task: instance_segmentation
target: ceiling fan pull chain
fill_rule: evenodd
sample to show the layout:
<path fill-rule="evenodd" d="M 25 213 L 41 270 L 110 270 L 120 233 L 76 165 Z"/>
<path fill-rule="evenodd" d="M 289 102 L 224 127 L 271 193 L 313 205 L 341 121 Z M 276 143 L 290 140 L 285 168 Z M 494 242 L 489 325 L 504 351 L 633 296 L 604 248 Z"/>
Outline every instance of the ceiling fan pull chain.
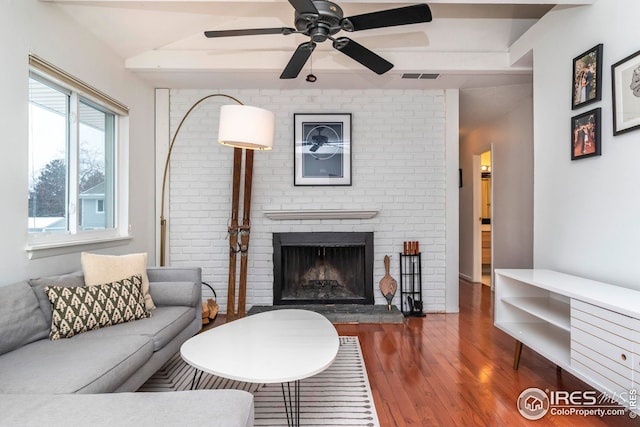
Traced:
<path fill-rule="evenodd" d="M 311 55 L 309 59 L 310 61 L 310 75 L 309 73 L 306 77 L 306 81 L 312 83 L 316 81 L 317 79 L 317 78 L 313 73 L 312 57 Z"/>

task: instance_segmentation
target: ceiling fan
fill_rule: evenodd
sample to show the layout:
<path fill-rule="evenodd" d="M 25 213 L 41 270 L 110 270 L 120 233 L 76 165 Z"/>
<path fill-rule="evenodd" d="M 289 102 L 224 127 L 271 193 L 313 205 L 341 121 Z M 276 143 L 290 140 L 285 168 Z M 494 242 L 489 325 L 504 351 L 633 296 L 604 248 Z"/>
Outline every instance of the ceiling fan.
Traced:
<path fill-rule="evenodd" d="M 382 74 L 393 68 L 392 64 L 365 47 L 346 37 L 332 37 L 341 30 L 350 32 L 371 29 L 427 22 L 432 21 L 432 15 L 428 4 L 420 4 L 358 15 L 349 17 L 343 17 L 343 11 L 338 5 L 327 0 L 288 0 L 295 10 L 295 28 L 286 27 L 212 31 L 205 31 L 205 36 L 209 38 L 251 35 L 280 34 L 284 35 L 295 34 L 303 34 L 309 36 L 310 40 L 299 45 L 280 76 L 281 79 L 291 79 L 296 78 L 311 55 L 317 44 L 328 39 L 333 42 L 333 47 L 378 74 Z"/>

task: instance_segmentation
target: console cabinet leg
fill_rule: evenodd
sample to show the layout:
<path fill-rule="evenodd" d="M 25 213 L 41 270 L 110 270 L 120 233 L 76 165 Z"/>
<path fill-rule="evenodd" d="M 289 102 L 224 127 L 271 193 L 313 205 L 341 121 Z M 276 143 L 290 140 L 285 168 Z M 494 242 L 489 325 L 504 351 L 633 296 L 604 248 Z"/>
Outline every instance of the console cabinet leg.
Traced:
<path fill-rule="evenodd" d="M 523 345 L 521 341 L 516 341 L 515 351 L 514 356 L 513 369 L 518 371 L 520 359 Z"/>

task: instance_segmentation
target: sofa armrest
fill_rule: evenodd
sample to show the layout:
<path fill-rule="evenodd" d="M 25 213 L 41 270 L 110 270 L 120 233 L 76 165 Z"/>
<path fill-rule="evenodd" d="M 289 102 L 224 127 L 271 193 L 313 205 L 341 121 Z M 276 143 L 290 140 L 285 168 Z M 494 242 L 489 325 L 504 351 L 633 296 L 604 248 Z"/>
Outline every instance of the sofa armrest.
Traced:
<path fill-rule="evenodd" d="M 95 427 L 177 426 L 181 425 L 196 426 L 205 425 L 211 427 L 254 427 L 255 410 L 253 397 L 249 392 L 238 390 L 194 390 L 165 393 L 156 392 L 89 394 L 57 394 L 53 395 L 41 394 L 3 395 L 0 401 L 0 426 L 63 427 L 89 425 Z"/>
<path fill-rule="evenodd" d="M 150 295 L 156 306 L 182 306 L 195 307 L 202 302 L 201 291 L 201 287 L 197 284 L 193 282 L 150 282 Z"/>
<path fill-rule="evenodd" d="M 201 309 L 202 296 L 201 279 L 201 268 L 151 267 L 147 269 L 150 285 L 150 291 L 151 297 L 157 306 L 170 306 L 175 305 L 195 307 Z"/>

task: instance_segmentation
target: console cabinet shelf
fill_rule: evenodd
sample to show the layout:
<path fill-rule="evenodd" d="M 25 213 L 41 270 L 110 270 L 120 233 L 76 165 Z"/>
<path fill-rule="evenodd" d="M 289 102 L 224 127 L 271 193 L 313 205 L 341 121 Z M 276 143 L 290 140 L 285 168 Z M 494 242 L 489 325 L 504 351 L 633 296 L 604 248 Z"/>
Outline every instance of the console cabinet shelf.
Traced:
<path fill-rule="evenodd" d="M 640 291 L 621 287 L 548 270 L 496 269 L 495 274 L 494 325 L 517 340 L 513 369 L 517 369 L 523 345 L 535 351 L 561 368 L 581 379 L 600 391 L 616 397 L 619 402 L 640 414 L 640 408 L 631 406 L 624 398 L 632 389 L 640 390 Z"/>
<path fill-rule="evenodd" d="M 498 327 L 528 347 L 534 349 L 540 354 L 546 358 L 553 361 L 559 366 L 567 369 L 570 365 L 570 333 L 543 322 L 517 322 L 509 323 L 507 322 Z"/>
<path fill-rule="evenodd" d="M 503 302 L 532 315 L 561 329 L 566 331 L 570 331 L 570 323 L 569 319 L 570 311 L 570 305 L 563 301 L 557 300 L 553 298 L 535 297 L 508 297 L 503 299 Z"/>

